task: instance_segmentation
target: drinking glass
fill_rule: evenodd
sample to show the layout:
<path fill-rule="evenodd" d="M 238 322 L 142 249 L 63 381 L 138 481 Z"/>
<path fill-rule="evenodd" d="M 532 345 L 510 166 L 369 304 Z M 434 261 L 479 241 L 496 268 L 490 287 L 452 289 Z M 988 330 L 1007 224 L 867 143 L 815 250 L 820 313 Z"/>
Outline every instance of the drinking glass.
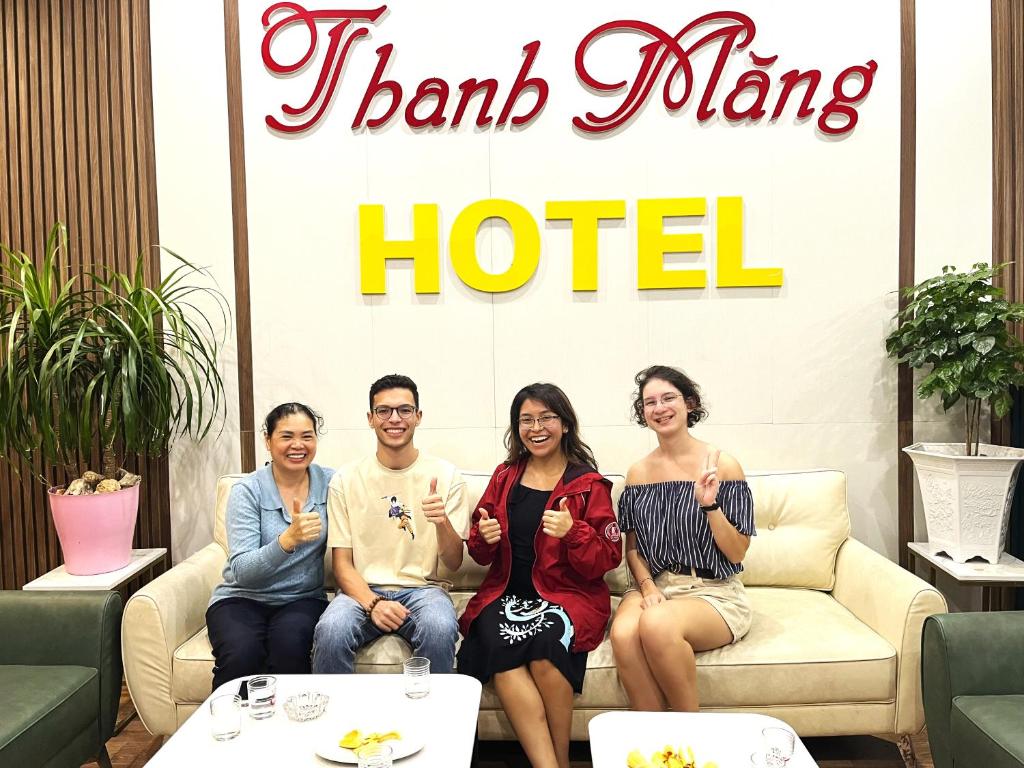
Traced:
<path fill-rule="evenodd" d="M 216 741 L 225 741 L 233 739 L 240 733 L 241 721 L 241 698 L 236 694 L 222 694 L 210 700 L 211 726 L 211 734 Z"/>
<path fill-rule="evenodd" d="M 376 743 L 372 743 L 360 748 L 357 752 L 358 762 L 358 768 L 392 768 L 392 749 L 389 745 Z"/>
<path fill-rule="evenodd" d="M 276 691 L 276 676 L 262 675 L 249 678 L 247 685 L 248 689 L 249 713 L 251 718 L 258 719 L 269 718 L 275 714 Z"/>
<path fill-rule="evenodd" d="M 780 768 L 786 764 L 792 756 L 795 744 L 795 734 L 787 728 L 771 727 L 762 730 L 764 750 L 766 765 L 772 768 Z"/>
<path fill-rule="evenodd" d="M 430 689 L 430 660 L 423 657 L 411 657 L 403 663 L 404 686 L 405 694 L 408 698 L 417 699 L 427 696 Z"/>

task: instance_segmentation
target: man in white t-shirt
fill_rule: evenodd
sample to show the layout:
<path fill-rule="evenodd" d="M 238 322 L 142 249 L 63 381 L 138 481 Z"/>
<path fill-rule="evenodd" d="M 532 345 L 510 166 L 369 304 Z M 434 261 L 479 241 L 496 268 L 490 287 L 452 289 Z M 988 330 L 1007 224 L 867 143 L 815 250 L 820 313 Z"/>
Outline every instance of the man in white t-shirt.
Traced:
<path fill-rule="evenodd" d="M 394 374 L 379 379 L 370 387 L 368 421 L 378 437 L 376 452 L 337 471 L 329 486 L 327 504 L 328 530 L 327 545 L 332 548 L 333 572 L 340 589 L 315 628 L 312 664 L 313 673 L 352 673 L 357 650 L 385 634 L 394 633 L 408 641 L 415 655 L 429 658 L 432 672 L 452 672 L 458 623 L 446 583 L 438 575 L 439 561 L 453 572 L 462 564 L 464 540 L 469 536 L 470 518 L 465 483 L 454 465 L 415 449 L 413 435 L 422 418 L 417 387 L 409 377 Z"/>

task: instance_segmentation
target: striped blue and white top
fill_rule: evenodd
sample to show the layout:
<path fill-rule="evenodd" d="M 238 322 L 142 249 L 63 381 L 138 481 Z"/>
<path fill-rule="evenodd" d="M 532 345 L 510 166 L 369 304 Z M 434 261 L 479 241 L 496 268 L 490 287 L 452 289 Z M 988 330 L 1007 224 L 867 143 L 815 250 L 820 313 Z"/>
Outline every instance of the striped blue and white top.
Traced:
<path fill-rule="evenodd" d="M 711 571 L 715 578 L 724 579 L 743 570 L 742 565 L 731 563 L 716 545 L 705 513 L 700 511 L 694 492 L 694 481 L 666 481 L 654 483 L 625 486 L 618 504 L 619 524 L 622 531 L 634 531 L 639 552 L 646 561 L 653 577 L 666 570 L 689 575 L 691 567 Z M 717 500 L 725 516 L 741 534 L 755 535 L 753 501 L 748 483 L 744 480 L 727 480 L 720 483 Z"/>

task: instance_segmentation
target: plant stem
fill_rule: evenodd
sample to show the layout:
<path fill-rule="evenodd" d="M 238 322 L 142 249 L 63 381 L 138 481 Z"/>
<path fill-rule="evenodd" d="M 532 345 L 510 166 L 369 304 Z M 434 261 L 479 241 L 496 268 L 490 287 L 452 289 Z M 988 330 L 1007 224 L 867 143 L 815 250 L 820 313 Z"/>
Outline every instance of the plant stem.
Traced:
<path fill-rule="evenodd" d="M 116 479 L 116 460 L 113 448 L 116 432 L 111 430 L 114 414 L 119 412 L 122 394 L 120 382 L 116 381 L 114 386 L 111 401 L 111 406 L 108 410 L 104 420 L 104 432 L 105 438 L 103 448 L 103 476 L 108 479 Z"/>

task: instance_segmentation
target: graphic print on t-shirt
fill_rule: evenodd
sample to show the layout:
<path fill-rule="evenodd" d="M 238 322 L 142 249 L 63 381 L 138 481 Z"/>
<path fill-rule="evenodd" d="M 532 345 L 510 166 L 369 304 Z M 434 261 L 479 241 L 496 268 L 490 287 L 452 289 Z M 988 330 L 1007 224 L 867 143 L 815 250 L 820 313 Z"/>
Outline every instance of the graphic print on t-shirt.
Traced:
<path fill-rule="evenodd" d="M 413 540 L 415 540 L 415 535 L 412 523 L 412 515 L 410 509 L 405 505 L 400 502 L 396 496 L 384 496 L 380 498 L 389 502 L 388 519 L 397 519 L 398 523 L 398 529 L 407 531 Z"/>

